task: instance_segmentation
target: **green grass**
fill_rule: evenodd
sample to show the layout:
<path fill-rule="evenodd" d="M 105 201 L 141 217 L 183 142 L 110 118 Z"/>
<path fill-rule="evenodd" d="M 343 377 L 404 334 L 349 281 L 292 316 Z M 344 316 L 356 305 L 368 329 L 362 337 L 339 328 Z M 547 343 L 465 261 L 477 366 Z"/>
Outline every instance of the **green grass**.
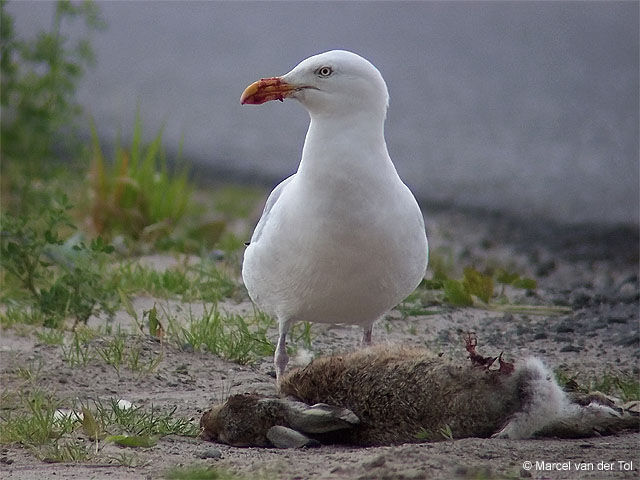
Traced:
<path fill-rule="evenodd" d="M 603 393 L 619 397 L 625 402 L 640 400 L 640 382 L 637 377 L 630 374 L 618 373 L 606 373 L 601 376 L 592 380 L 589 387 L 593 391 L 599 391 Z"/>
<path fill-rule="evenodd" d="M 444 426 L 440 427 L 437 431 L 433 431 L 425 429 L 421 429 L 416 435 L 416 439 L 427 442 L 442 441 L 444 440 L 451 441 L 454 439 L 450 426 L 446 423 Z"/>
<path fill-rule="evenodd" d="M 5 312 L 0 312 L 0 327 L 9 328 L 18 325 L 36 325 L 38 326 L 46 324 L 46 317 L 40 310 L 31 308 L 28 306 L 15 302 L 7 302 L 7 308 Z"/>
<path fill-rule="evenodd" d="M 242 364 L 249 363 L 260 357 L 273 355 L 275 348 L 266 335 L 268 329 L 274 327 L 274 320 L 257 310 L 252 317 L 247 319 L 240 315 L 223 313 L 214 307 L 206 310 L 201 317 L 191 317 L 187 326 L 181 326 L 175 320 L 169 319 L 169 338 L 173 339 L 183 347 L 187 345 L 196 350 L 204 350 L 231 361 Z"/>
<path fill-rule="evenodd" d="M 152 406 L 148 408 L 136 407 L 122 409 L 118 404 L 118 400 L 112 399 L 107 402 L 95 401 L 91 406 L 85 405 L 83 409 L 91 411 L 100 432 L 105 432 L 112 436 L 119 435 L 149 438 L 170 435 L 176 435 L 194 437 L 198 435 L 200 431 L 199 426 L 189 420 L 175 415 L 176 407 L 166 410 Z"/>
<path fill-rule="evenodd" d="M 174 480 L 244 480 L 249 477 L 239 475 L 220 468 L 203 465 L 192 465 L 190 466 L 177 466 L 170 469 L 164 473 L 163 478 Z"/>
<path fill-rule="evenodd" d="M 35 332 L 36 337 L 38 341 L 47 345 L 62 345 L 64 341 L 64 332 L 60 330 L 56 329 L 48 328 L 44 328 Z"/>
<path fill-rule="evenodd" d="M 202 350 L 212 353 L 230 361 L 242 364 L 249 363 L 260 357 L 273 355 L 275 348 L 266 335 L 268 329 L 274 326 L 273 319 L 257 311 L 249 321 L 240 315 L 228 314 L 221 312 L 215 307 L 205 311 L 201 317 L 191 318 L 187 327 L 172 325 L 169 330 L 175 332 L 173 337 L 183 346 L 188 345 L 197 350 Z"/>
<path fill-rule="evenodd" d="M 95 349 L 98 355 L 106 364 L 112 366 L 118 374 L 121 366 L 125 361 L 126 340 L 124 335 L 117 334 L 111 338 L 103 340 L 100 345 L 96 346 Z"/>
<path fill-rule="evenodd" d="M 111 237 L 118 232 L 136 239 L 141 239 L 152 243 L 171 232 L 187 212 L 190 205 L 193 188 L 188 181 L 188 170 L 184 167 L 172 174 L 169 170 L 167 160 L 162 145 L 162 128 L 149 145 L 143 145 L 143 128 L 139 108 L 137 109 L 131 146 L 126 149 L 117 144 L 113 161 L 108 163 L 104 158 L 95 127 L 92 123 L 92 148 L 93 162 L 91 170 L 90 190 L 93 201 L 91 209 L 91 218 L 93 227 L 98 233 Z"/>
<path fill-rule="evenodd" d="M 92 452 L 88 445 L 80 440 L 63 440 L 54 442 L 32 450 L 37 457 L 42 461 L 48 463 L 77 463 L 87 461 L 92 458 Z"/>
<path fill-rule="evenodd" d="M 417 289 L 396 308 L 404 318 L 411 316 L 430 315 L 441 313 L 441 309 L 431 307 L 475 308 L 532 315 L 554 315 L 570 313 L 571 309 L 564 307 L 541 305 L 526 305 L 518 303 L 511 303 L 505 292 L 505 285 L 517 289 L 532 290 L 538 287 L 536 281 L 501 267 L 492 266 L 487 268 L 482 272 L 471 266 L 463 267 L 461 278 L 454 278 L 459 270 L 452 251 L 446 248 L 431 252 L 429 269 L 432 273 L 432 278 L 423 280 Z M 496 284 L 501 285 L 501 289 L 496 289 Z"/>
<path fill-rule="evenodd" d="M 154 356 L 148 359 L 145 359 L 141 347 L 132 347 L 127 351 L 126 360 L 126 367 L 132 372 L 136 372 L 141 375 L 149 374 L 155 372 L 163 359 L 163 354 L 161 353 Z"/>
<path fill-rule="evenodd" d="M 43 365 L 41 360 L 37 362 L 34 360 L 30 362 L 29 366 L 24 367 L 24 366 L 17 367 L 16 372 L 17 376 L 22 379 L 33 384 L 37 382 L 40 377 Z"/>
<path fill-rule="evenodd" d="M 163 353 L 151 354 L 145 353 L 139 343 L 140 337 L 133 335 L 128 335 L 118 332 L 114 335 L 95 339 L 93 332 L 89 333 L 85 330 L 73 333 L 70 343 L 61 345 L 62 359 L 71 367 L 83 367 L 94 361 L 101 361 L 113 368 L 119 376 L 123 367 L 129 371 L 141 375 L 150 374 L 156 370 L 163 358 Z"/>
<path fill-rule="evenodd" d="M 8 444 L 17 443 L 27 446 L 37 446 L 54 442 L 75 429 L 75 422 L 72 418 L 56 419 L 54 415 L 60 404 L 57 398 L 50 394 L 41 390 L 19 394 L 20 413 L 9 407 L 0 409 L 0 444 Z"/>
<path fill-rule="evenodd" d="M 135 468 L 142 467 L 148 465 L 151 461 L 146 460 L 140 456 L 134 453 L 127 451 L 123 451 L 115 455 L 111 455 L 108 459 L 119 465 L 130 468 Z"/>
<path fill-rule="evenodd" d="M 37 457 L 44 462 L 49 463 L 75 463 L 87 461 L 92 457 L 92 453 L 88 445 L 87 445 L 81 441 L 70 441 L 72 440 L 53 443 L 45 446 L 35 451 Z"/>
<path fill-rule="evenodd" d="M 586 379 L 578 383 L 577 376 L 570 373 L 563 369 L 559 368 L 554 371 L 556 379 L 561 387 L 579 391 L 585 393 L 596 391 L 619 398 L 624 402 L 636 401 L 640 401 L 640 381 L 636 375 L 626 372 L 606 372 L 599 376 Z"/>
<path fill-rule="evenodd" d="M 177 297 L 186 302 L 195 301 L 216 302 L 232 296 L 238 292 L 238 286 L 229 275 L 211 261 L 203 259 L 194 265 L 182 265 L 162 271 L 158 271 L 134 262 L 127 262 L 116 269 L 111 280 L 112 286 L 127 294 L 147 293 L 154 296 L 164 298 Z"/>
<path fill-rule="evenodd" d="M 300 322 L 295 324 L 294 324 L 289 333 L 290 342 L 294 344 L 301 342 L 306 349 L 311 349 L 312 345 L 312 324 L 309 322 Z"/>
<path fill-rule="evenodd" d="M 77 331 L 75 331 L 69 345 L 61 344 L 62 359 L 71 367 L 78 367 L 76 366 L 84 367 L 95 358 L 95 352 L 90 348 L 89 339 Z"/>
<path fill-rule="evenodd" d="M 156 444 L 158 438 L 168 435 L 177 435 L 195 437 L 199 432 L 199 427 L 191 421 L 176 415 L 174 409 L 159 409 L 153 406 L 146 408 L 141 407 L 121 408 L 117 399 L 76 404 L 69 415 L 61 415 L 56 411 L 63 405 L 63 401 L 50 393 L 37 389 L 16 392 L 12 394 L 4 393 L 0 398 L 0 444 L 19 444 L 32 451 L 35 456 L 44 462 L 80 462 L 88 460 L 99 454 L 101 442 L 111 442 L 123 447 L 134 448 L 149 448 Z M 136 459 L 129 456 L 125 456 L 120 459 L 121 463 L 137 463 Z M 83 441 L 82 436 L 87 436 L 91 443 Z"/>

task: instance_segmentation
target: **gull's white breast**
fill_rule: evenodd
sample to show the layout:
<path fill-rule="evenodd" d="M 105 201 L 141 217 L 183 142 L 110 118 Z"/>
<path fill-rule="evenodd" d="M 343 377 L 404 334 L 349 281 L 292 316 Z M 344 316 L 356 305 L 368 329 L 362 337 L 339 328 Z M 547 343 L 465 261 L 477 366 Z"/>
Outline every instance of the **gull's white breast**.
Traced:
<path fill-rule="evenodd" d="M 331 323 L 370 324 L 412 292 L 424 276 L 427 262 L 427 245 L 422 214 L 412 194 L 394 172 L 379 175 L 374 172 L 359 172 L 355 177 L 342 170 L 341 175 L 320 177 L 298 173 L 278 186 L 269 200 L 262 219 L 246 252 L 243 267 L 243 279 L 252 299 L 260 308 L 283 319 Z"/>

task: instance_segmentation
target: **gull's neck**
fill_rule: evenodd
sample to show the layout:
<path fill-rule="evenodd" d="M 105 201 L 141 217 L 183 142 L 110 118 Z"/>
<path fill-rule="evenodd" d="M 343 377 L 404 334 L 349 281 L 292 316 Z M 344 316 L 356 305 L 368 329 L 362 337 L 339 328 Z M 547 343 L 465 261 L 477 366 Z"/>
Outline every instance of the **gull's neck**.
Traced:
<path fill-rule="evenodd" d="M 304 146 L 298 174 L 308 180 L 328 183 L 335 182 L 339 184 L 356 179 L 363 181 L 376 182 L 397 174 L 388 154 L 384 136 L 384 115 L 367 111 L 344 115 L 312 115 Z"/>

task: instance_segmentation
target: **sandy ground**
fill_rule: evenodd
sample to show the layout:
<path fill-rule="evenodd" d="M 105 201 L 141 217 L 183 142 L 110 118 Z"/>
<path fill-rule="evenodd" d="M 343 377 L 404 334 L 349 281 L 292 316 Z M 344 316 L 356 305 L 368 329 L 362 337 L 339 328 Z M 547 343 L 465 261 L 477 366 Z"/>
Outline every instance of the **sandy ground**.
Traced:
<path fill-rule="evenodd" d="M 405 318 L 395 309 L 374 328 L 374 341 L 422 345 L 464 361 L 464 351 L 460 338 L 463 332 L 476 331 L 482 354 L 504 353 L 514 361 L 532 354 L 542 357 L 550 367 L 568 372 L 583 384 L 602 374 L 626 373 L 638 376 L 640 351 L 637 231 L 622 229 L 604 230 L 562 227 L 540 223 L 528 223 L 472 212 L 437 209 L 426 218 L 432 249 L 449 249 L 457 265 L 501 265 L 538 279 L 536 291 L 507 290 L 510 301 L 533 305 L 566 306 L 567 313 L 536 315 L 482 309 L 433 307 L 435 314 Z M 50 464 L 38 461 L 29 451 L 18 446 L 0 447 L 0 477 L 4 479 L 45 479 L 160 478 L 170 466 L 199 464 L 218 466 L 247 474 L 249 478 L 298 479 L 418 479 L 483 478 L 593 479 L 638 478 L 640 465 L 640 432 L 623 435 L 575 440 L 535 440 L 463 439 L 433 443 L 371 448 L 330 446 L 301 450 L 235 448 L 186 437 L 170 436 L 162 438 L 154 448 L 134 450 L 137 467 L 128 468 L 107 459 L 123 450 L 111 445 L 104 446 L 95 462 L 86 464 Z M 3 392 L 13 391 L 25 380 L 19 376 L 20 367 L 38 368 L 38 385 L 64 398 L 95 399 L 123 398 L 141 406 L 176 407 L 176 414 L 198 421 L 208 406 L 232 393 L 251 391 L 275 393 L 272 358 L 264 358 L 251 365 L 237 365 L 206 353 L 184 351 L 146 336 L 131 337 L 149 359 L 163 351 L 163 360 L 154 372 L 143 376 L 124 369 L 119 374 L 97 359 L 84 367 L 69 368 L 60 355 L 60 347 L 39 344 L 33 334 L 24 335 L 20 328 L 0 332 L 0 372 Z M 356 349 L 362 332 L 354 327 L 319 325 L 313 327 L 313 356 Z M 180 319 L 188 307 L 199 309 L 202 305 L 183 305 L 176 301 L 160 303 Z M 225 301 L 220 307 L 236 312 L 251 311 L 250 302 Z M 139 315 L 159 300 L 140 296 L 132 301 Z M 132 326 L 128 316 L 121 312 L 114 320 L 124 328 Z M 161 268 L 171 260 L 151 259 Z M 555 463 L 552 471 L 537 462 Z"/>

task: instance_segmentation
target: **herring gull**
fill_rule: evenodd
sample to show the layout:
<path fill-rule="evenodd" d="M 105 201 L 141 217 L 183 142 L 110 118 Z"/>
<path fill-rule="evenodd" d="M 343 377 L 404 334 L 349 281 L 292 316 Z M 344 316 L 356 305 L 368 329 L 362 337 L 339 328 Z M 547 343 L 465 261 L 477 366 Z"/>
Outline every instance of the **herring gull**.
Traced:
<path fill-rule="evenodd" d="M 370 344 L 373 323 L 412 292 L 424 277 L 428 260 L 428 245 L 422 213 L 412 193 L 399 177 L 387 151 L 384 135 L 384 125 L 388 104 L 388 91 L 380 72 L 368 61 L 353 52 L 334 50 L 307 58 L 284 76 L 262 79 L 248 86 L 241 96 L 241 104 L 261 104 L 272 100 L 297 99 L 310 114 L 310 122 L 297 172 L 280 183 L 269 196 L 245 253 L 242 270 L 243 279 L 253 303 L 279 320 L 279 337 L 274 358 L 277 380 L 281 379 L 288 363 L 286 335 L 293 322 L 345 323 L 364 327 L 363 344 Z"/>

